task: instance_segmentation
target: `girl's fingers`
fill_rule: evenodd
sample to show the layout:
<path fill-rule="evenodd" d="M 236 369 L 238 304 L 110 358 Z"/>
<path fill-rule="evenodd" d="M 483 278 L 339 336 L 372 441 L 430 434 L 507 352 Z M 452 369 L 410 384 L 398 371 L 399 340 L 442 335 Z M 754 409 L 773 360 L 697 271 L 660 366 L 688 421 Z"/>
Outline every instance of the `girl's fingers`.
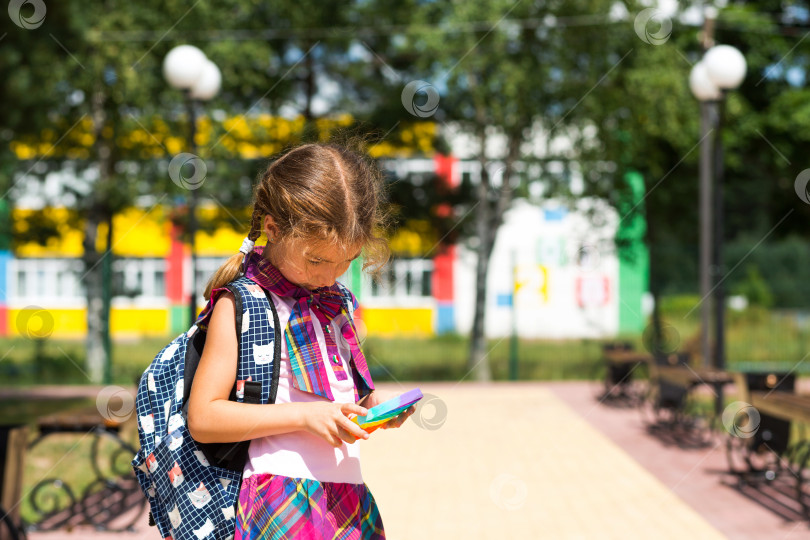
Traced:
<path fill-rule="evenodd" d="M 405 421 L 405 420 L 413 414 L 414 414 L 415 410 L 415 406 L 412 405 L 412 406 L 407 409 L 396 418 L 398 418 L 398 422 L 397 427 L 401 426 Z"/>
<path fill-rule="evenodd" d="M 382 426 L 387 429 L 390 428 L 397 428 L 401 426 L 403 422 L 405 417 L 402 415 L 405 413 L 401 413 L 401 414 L 391 419 Z"/>
<path fill-rule="evenodd" d="M 348 439 L 346 439 L 347 442 L 352 443 L 357 439 L 367 439 L 369 435 L 366 431 L 359 427 L 360 426 L 353 422 L 349 422 L 345 423 L 341 423 L 338 427 L 340 431 L 347 433 Z"/>
<path fill-rule="evenodd" d="M 345 441 L 349 444 L 354 444 L 359 439 L 364 438 L 360 435 L 355 435 L 353 431 L 345 429 L 341 427 L 338 427 L 338 433 L 340 434 L 340 438 Z"/>
<path fill-rule="evenodd" d="M 362 406 L 351 403 L 346 403 L 341 406 L 341 410 L 345 416 L 352 413 L 362 416 L 366 415 L 368 413 L 368 409 Z"/>

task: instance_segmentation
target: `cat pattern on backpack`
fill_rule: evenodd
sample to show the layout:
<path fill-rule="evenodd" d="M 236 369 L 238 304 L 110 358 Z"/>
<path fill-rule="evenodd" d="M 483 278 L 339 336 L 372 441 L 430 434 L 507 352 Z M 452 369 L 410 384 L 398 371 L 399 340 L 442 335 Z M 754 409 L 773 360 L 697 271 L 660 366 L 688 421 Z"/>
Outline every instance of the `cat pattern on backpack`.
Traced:
<path fill-rule="evenodd" d="M 188 430 L 184 406 L 193 381 L 185 381 L 185 368 L 198 360 L 202 347 L 194 344 L 204 339 L 204 331 L 194 325 L 163 348 L 142 375 L 136 398 L 137 419 L 141 447 L 132 464 L 141 487 L 150 504 L 150 515 L 162 538 L 181 540 L 228 539 L 233 537 L 236 523 L 234 513 L 243 471 L 216 466 L 207 454 L 205 447 L 193 440 Z M 244 399 L 244 381 L 260 383 L 262 403 L 270 403 L 274 372 L 277 368 L 274 345 L 274 309 L 260 288 L 243 276 L 227 286 L 234 295 L 239 311 L 239 360 L 236 378 L 240 380 L 237 402 Z"/>

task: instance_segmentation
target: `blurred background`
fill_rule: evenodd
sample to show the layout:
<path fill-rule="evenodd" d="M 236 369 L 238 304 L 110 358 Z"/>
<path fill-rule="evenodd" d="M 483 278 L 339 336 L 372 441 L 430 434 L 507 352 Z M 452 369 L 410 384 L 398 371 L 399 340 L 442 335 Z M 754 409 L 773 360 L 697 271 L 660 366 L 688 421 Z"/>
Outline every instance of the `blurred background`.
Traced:
<path fill-rule="evenodd" d="M 0 22 L 0 363 L 0 387 L 33 390 L 40 384 L 132 386 L 165 343 L 191 326 L 211 272 L 237 251 L 248 230 L 253 181 L 280 151 L 303 142 L 361 139 L 383 171 L 393 218 L 388 234 L 393 257 L 378 281 L 364 275 L 360 258 L 341 279 L 359 298 L 358 325 L 375 382 L 603 379 L 602 344 L 619 340 L 652 353 L 686 351 L 704 365 L 744 370 L 755 366 L 788 365 L 800 375 L 810 338 L 809 205 L 810 92 L 808 85 L 810 6 L 807 2 L 645 2 L 605 0 L 515 2 L 242 0 L 161 2 L 11 0 Z M 65 450 L 53 447 L 37 466 L 42 467 Z M 734 46 L 712 60 L 708 57 L 717 44 Z M 0 402 L 9 412 L 18 398 L 6 396 Z"/>
<path fill-rule="evenodd" d="M 724 285 L 728 307 L 729 363 L 795 360 L 806 338 L 810 289 L 800 271 L 810 265 L 804 221 L 809 209 L 794 185 L 807 165 L 803 145 L 808 133 L 804 30 L 810 16 L 804 3 L 724 2 L 706 18 L 702 3 L 664 3 L 655 6 L 611 1 L 457 4 L 449 2 L 270 2 L 49 3 L 17 0 L 0 23 L 1 110 L 0 119 L 0 335 L 4 343 L 0 377 L 8 384 L 112 382 L 132 383 L 165 341 L 190 326 L 190 311 L 203 306 L 201 292 L 214 269 L 237 249 L 247 231 L 252 182 L 277 152 L 301 142 L 363 137 L 384 171 L 395 220 L 389 234 L 394 257 L 379 283 L 363 276 L 360 260 L 343 279 L 359 297 L 373 374 L 380 379 L 598 378 L 598 340 L 623 336 L 639 343 L 651 320 L 676 332 L 679 347 L 694 346 L 699 338 L 699 207 L 700 105 L 688 88 L 690 73 L 708 45 L 731 44 L 745 55 L 746 80 L 723 98 L 724 229 L 711 242 L 725 246 L 712 275 Z M 168 53 L 183 44 L 171 65 Z"/>

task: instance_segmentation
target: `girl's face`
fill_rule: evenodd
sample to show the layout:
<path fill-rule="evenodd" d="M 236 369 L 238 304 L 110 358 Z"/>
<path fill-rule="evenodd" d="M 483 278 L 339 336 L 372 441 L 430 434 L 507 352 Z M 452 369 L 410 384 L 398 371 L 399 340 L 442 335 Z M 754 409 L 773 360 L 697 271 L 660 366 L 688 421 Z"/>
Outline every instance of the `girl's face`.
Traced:
<path fill-rule="evenodd" d="M 351 261 L 359 257 L 362 248 L 361 244 L 345 247 L 337 246 L 333 244 L 317 240 L 287 239 L 279 239 L 278 230 L 271 216 L 265 216 L 263 225 L 266 236 L 274 241 L 267 243 L 263 254 L 282 274 L 289 281 L 301 287 L 312 290 L 333 285 L 338 277 L 347 271 Z"/>
<path fill-rule="evenodd" d="M 299 286 L 310 290 L 333 285 L 338 277 L 346 272 L 352 260 L 359 256 L 362 246 L 357 245 L 346 248 L 324 243 L 294 239 L 278 242 L 268 243 L 265 249 L 265 255 L 276 268 L 291 282 Z"/>

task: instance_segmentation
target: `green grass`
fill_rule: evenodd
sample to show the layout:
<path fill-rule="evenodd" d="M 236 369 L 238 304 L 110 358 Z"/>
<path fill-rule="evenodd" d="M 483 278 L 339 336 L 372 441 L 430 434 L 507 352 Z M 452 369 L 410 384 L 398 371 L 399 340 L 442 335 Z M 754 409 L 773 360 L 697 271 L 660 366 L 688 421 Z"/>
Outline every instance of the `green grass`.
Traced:
<path fill-rule="evenodd" d="M 428 339 L 410 338 L 368 338 L 362 345 L 374 380 L 457 380 L 470 376 L 467 364 L 469 340 L 458 336 L 442 336 Z M 26 386 L 38 384 L 88 384 L 83 343 L 76 341 L 50 340 L 37 346 L 29 340 L 22 339 L 0 340 L 0 348 L 10 351 L 0 364 L 0 378 L 8 386 Z M 517 345 L 518 375 L 520 379 L 535 380 L 586 379 L 599 376 L 600 343 L 594 340 L 531 341 L 522 339 Z M 156 354 L 172 337 L 162 338 L 148 338 L 134 342 L 117 342 L 113 348 L 112 383 L 122 385 L 133 385 Z M 487 346 L 488 358 L 495 380 L 508 379 L 511 339 L 488 340 Z"/>
<path fill-rule="evenodd" d="M 374 380 L 457 380 L 470 377 L 468 365 L 469 340 L 456 334 L 429 338 L 368 338 L 363 345 Z M 751 309 L 742 313 L 729 312 L 727 319 L 727 358 L 729 367 L 748 366 L 753 363 L 776 363 L 789 366 L 799 363 L 810 350 L 810 330 L 777 312 Z M 51 340 L 37 343 L 21 339 L 0 339 L 0 349 L 8 352 L 0 362 L 0 378 L 6 386 L 23 386 L 37 384 L 87 384 L 83 341 Z M 525 380 L 597 379 L 604 375 L 599 361 L 601 340 L 574 339 L 568 340 L 519 340 L 517 347 L 518 379 Z M 124 385 L 133 385 L 155 355 L 173 336 L 113 342 L 112 383 Z M 699 310 L 693 308 L 697 302 L 697 298 L 685 297 L 664 301 L 662 319 L 673 347 L 680 349 L 697 349 Z M 508 380 L 512 339 L 490 339 L 487 344 L 488 359 L 494 380 Z M 644 349 L 642 335 L 628 336 L 638 349 Z M 799 372 L 810 371 L 810 362 L 802 362 Z"/>
<path fill-rule="evenodd" d="M 449 380 L 470 379 L 471 375 L 468 365 L 469 340 L 458 336 L 443 336 L 430 339 L 396 338 L 390 339 L 370 338 L 365 341 L 363 347 L 373 378 L 381 380 Z M 520 340 L 517 345 L 518 378 L 524 380 L 588 379 L 596 376 L 600 362 L 600 344 L 591 340 L 572 340 L 550 341 Z M 509 364 L 512 344 L 510 338 L 487 341 L 487 357 L 494 380 L 507 380 L 509 376 Z"/>
<path fill-rule="evenodd" d="M 0 340 L 0 350 L 8 351 L 0 364 L 0 378 L 6 386 L 26 386 L 38 384 L 89 384 L 85 362 L 86 355 L 83 341 L 50 339 L 41 343 L 22 338 Z M 175 336 L 144 338 L 136 341 L 124 340 L 113 343 L 112 382 L 116 384 L 133 385 L 158 352 Z"/>

